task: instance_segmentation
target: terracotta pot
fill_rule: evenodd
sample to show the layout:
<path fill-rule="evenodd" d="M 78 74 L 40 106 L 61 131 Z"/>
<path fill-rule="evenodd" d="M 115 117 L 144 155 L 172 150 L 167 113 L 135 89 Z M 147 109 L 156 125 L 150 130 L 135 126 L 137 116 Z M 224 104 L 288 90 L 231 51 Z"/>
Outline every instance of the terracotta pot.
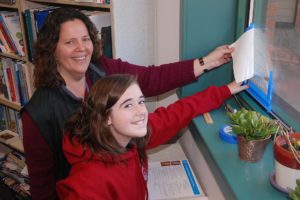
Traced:
<path fill-rule="evenodd" d="M 266 146 L 270 140 L 271 136 L 270 136 L 267 138 L 259 140 L 251 140 L 247 141 L 243 136 L 238 136 L 238 146 L 239 158 L 242 160 L 249 162 L 255 162 L 259 161 L 262 157 L 264 153 Z"/>
<path fill-rule="evenodd" d="M 300 179 L 300 165 L 294 157 L 292 153 L 282 146 L 286 144 L 285 140 L 283 136 L 277 136 L 274 143 L 274 147 L 275 167 L 275 175 L 276 183 L 281 187 L 286 189 L 287 187 L 294 189 L 296 186 L 296 179 Z M 300 135 L 299 133 L 295 133 L 290 135 L 293 138 L 297 138 L 295 139 L 300 140 Z"/>

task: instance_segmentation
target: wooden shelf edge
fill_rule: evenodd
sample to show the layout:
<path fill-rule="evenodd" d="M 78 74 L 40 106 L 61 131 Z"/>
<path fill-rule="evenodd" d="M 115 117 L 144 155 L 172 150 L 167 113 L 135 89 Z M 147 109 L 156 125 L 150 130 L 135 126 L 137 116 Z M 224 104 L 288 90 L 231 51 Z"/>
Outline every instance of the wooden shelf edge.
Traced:
<path fill-rule="evenodd" d="M 21 105 L 19 103 L 13 102 L 10 101 L 3 96 L 1 94 L 0 99 L 0 104 L 4 105 L 15 110 L 20 111 L 21 109 Z"/>
<path fill-rule="evenodd" d="M 90 2 L 77 2 L 69 0 L 26 0 L 29 1 L 37 3 L 48 3 L 55 4 L 70 5 L 81 6 L 90 7 L 101 8 L 105 8 L 110 9 L 110 4 L 105 4 Z"/>
<path fill-rule="evenodd" d="M 26 60 L 26 58 L 21 56 L 16 55 L 7 53 L 0 53 L 0 56 L 10 58 L 17 60 L 20 60 L 25 62 Z"/>
<path fill-rule="evenodd" d="M 9 8 L 18 9 L 18 2 L 14 3 L 16 4 L 10 4 L 0 3 L 0 7 Z"/>

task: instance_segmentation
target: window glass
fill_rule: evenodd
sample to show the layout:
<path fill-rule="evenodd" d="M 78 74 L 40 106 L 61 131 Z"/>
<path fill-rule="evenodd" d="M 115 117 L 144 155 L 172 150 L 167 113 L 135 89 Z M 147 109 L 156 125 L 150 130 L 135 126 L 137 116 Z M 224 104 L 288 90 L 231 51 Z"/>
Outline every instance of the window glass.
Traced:
<path fill-rule="evenodd" d="M 253 22 L 255 27 L 259 29 L 261 34 L 255 35 L 255 47 L 257 51 L 262 49 L 262 43 L 266 53 L 260 56 L 266 57 L 264 69 L 272 70 L 273 76 L 274 91 L 272 99 L 272 111 L 291 126 L 299 130 L 300 122 L 300 1 L 296 0 L 255 0 L 253 5 Z M 258 55 L 255 59 L 259 59 Z"/>

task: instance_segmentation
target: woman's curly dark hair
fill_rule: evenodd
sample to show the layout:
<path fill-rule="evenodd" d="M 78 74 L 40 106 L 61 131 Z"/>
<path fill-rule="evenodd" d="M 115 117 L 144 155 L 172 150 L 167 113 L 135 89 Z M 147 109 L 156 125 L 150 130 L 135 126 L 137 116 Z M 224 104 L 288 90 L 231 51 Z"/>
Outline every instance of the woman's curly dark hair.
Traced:
<path fill-rule="evenodd" d="M 70 21 L 77 19 L 81 20 L 87 28 L 90 37 L 94 47 L 94 50 L 92 56 L 92 62 L 97 60 L 100 55 L 100 40 L 98 37 L 98 32 L 95 26 L 91 21 L 85 14 L 78 10 L 74 8 L 68 7 L 62 7 L 54 10 L 48 14 L 44 23 L 39 31 L 37 40 L 35 44 L 34 65 L 34 87 L 37 88 L 42 87 L 46 87 L 55 88 L 65 84 L 64 79 L 60 75 L 57 70 L 57 64 L 55 60 L 55 52 L 57 44 L 59 40 L 59 36 L 62 23 Z"/>

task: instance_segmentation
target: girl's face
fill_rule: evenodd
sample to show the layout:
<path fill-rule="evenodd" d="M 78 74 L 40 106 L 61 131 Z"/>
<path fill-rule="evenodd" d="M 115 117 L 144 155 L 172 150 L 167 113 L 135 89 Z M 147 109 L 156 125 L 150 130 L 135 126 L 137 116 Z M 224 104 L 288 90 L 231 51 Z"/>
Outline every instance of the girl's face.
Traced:
<path fill-rule="evenodd" d="M 136 84 L 132 84 L 124 93 L 117 102 L 112 108 L 110 115 L 107 122 L 113 135 L 120 145 L 124 147 L 129 143 L 132 138 L 145 136 L 147 132 L 148 112 L 144 101 L 145 99 L 141 91 L 140 87 Z"/>
<path fill-rule="evenodd" d="M 58 71 L 67 83 L 69 79 L 79 79 L 84 77 L 86 71 L 89 65 L 93 51 L 93 44 L 91 40 L 87 29 L 84 23 L 80 19 L 75 19 L 75 20 L 62 23 L 60 31 L 59 38 L 55 52 L 55 56 L 57 64 Z"/>

